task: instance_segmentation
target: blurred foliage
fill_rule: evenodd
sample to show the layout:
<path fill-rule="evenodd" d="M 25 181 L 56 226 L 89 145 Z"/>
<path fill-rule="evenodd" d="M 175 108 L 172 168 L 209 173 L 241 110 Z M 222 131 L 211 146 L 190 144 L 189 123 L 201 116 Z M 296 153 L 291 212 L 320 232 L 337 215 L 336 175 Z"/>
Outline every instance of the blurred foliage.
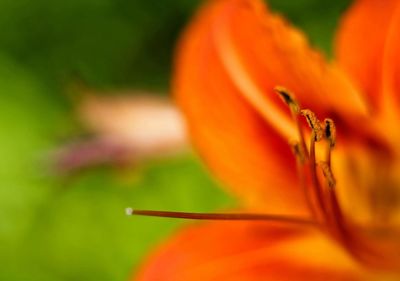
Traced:
<path fill-rule="evenodd" d="M 0 180 L 0 280 L 97 280 L 125 280 L 139 263 L 146 252 L 182 222 L 176 220 L 147 218 L 133 218 L 124 216 L 124 208 L 128 206 L 171 210 L 208 211 L 232 205 L 232 200 L 219 190 L 193 156 L 184 156 L 164 161 L 154 161 L 124 172 L 110 166 L 87 171 L 73 178 L 62 178 L 51 174 L 46 158 L 48 151 L 62 143 L 60 137 L 68 136 L 76 128 L 71 111 L 72 105 L 65 94 L 65 88 L 78 78 L 95 87 L 110 88 L 128 87 L 167 90 L 170 73 L 173 48 L 177 36 L 199 1 L 179 0 L 158 1 L 152 0 L 80 0 L 58 1 L 0 0 L 0 127 L 2 131 L 0 142 Z M 312 42 L 327 53 L 331 53 L 330 42 L 339 15 L 348 4 L 347 0 L 333 1 L 311 0 L 272 0 L 273 9 L 287 15 L 295 24 L 308 31 Z"/>
<path fill-rule="evenodd" d="M 61 85 L 74 78 L 79 78 L 97 86 L 130 85 L 154 88 L 165 88 L 168 82 L 174 43 L 186 20 L 200 1 L 176 0 L 157 1 L 153 0 L 146 1 L 140 0 L 131 1 L 123 0 L 77 0 L 61 1 L 39 0 L 32 2 L 28 0 L 0 0 L 0 27 L 1 33 L 0 42 L 1 50 L 18 62 L 28 67 L 54 85 Z M 315 0 L 301 0 L 291 1 L 273 0 L 269 2 L 273 8 L 285 14 L 296 24 L 309 33 L 312 41 L 323 49 L 330 51 L 330 39 L 336 24 L 336 20 L 350 0 L 327 1 Z"/>
<path fill-rule="evenodd" d="M 313 45 L 322 51 L 328 56 L 332 56 L 333 52 L 333 44 L 332 43 L 338 23 L 342 14 L 350 4 L 352 0 L 338 0 L 334 1 L 312 0 L 298 0 L 294 1 L 286 0 L 269 0 L 270 6 L 279 13 L 283 13 L 291 22 L 297 26 L 308 35 L 311 43 Z"/>
<path fill-rule="evenodd" d="M 196 1 L 173 0 L 165 1 L 152 0 L 148 1 L 106 0 L 78 0 L 60 1 L 38 0 L 34 2 L 27 0 L 1 0 L 0 5 L 0 28 L 1 32 L 0 43 L 3 51 L 10 55 L 18 62 L 30 68 L 43 77 L 49 82 L 54 81 L 57 85 L 61 82 L 66 82 L 75 76 L 98 86 L 108 86 L 116 84 L 152 87 L 163 87 L 167 84 L 173 43 L 190 12 L 194 8 Z"/>

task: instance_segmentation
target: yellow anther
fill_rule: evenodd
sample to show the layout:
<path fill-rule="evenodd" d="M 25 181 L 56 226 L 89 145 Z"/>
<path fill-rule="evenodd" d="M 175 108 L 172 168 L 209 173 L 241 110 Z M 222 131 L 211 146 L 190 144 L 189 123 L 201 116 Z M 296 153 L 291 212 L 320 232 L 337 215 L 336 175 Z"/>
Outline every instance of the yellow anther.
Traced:
<path fill-rule="evenodd" d="M 321 169 L 328 185 L 330 188 L 334 188 L 336 184 L 336 180 L 335 179 L 332 171 L 329 164 L 326 162 L 320 161 L 322 162 L 318 162 L 318 165 Z"/>
<path fill-rule="evenodd" d="M 300 108 L 298 103 L 295 99 L 293 95 L 290 91 L 285 88 L 280 86 L 276 86 L 274 89 L 276 93 L 280 96 L 284 103 L 287 104 L 293 113 L 297 114 L 300 112 Z"/>
<path fill-rule="evenodd" d="M 336 128 L 334 123 L 332 119 L 327 118 L 324 121 L 325 126 L 324 129 L 325 138 L 330 142 L 330 147 L 332 148 L 335 146 L 336 142 Z"/>
<path fill-rule="evenodd" d="M 303 109 L 305 110 L 301 110 L 301 114 L 306 118 L 308 124 L 312 130 L 314 134 L 314 140 L 317 141 L 321 140 L 324 136 L 324 131 L 322 127 L 321 123 L 316 116 L 312 111 L 308 109 Z"/>

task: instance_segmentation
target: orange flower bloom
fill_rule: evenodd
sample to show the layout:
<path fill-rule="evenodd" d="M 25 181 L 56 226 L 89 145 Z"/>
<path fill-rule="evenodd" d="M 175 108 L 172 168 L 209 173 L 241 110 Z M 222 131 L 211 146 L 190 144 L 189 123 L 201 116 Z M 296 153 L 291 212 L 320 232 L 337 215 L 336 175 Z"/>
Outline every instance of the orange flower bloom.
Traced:
<path fill-rule="evenodd" d="M 316 51 L 309 46 L 304 35 L 279 16 L 271 13 L 260 0 L 214 0 L 205 5 L 197 15 L 185 34 L 178 49 L 174 85 L 176 96 L 186 115 L 191 136 L 196 147 L 214 173 L 241 199 L 246 209 L 253 212 L 290 217 L 293 221 L 272 221 L 217 222 L 194 225 L 184 229 L 155 253 L 140 273 L 137 280 L 183 281 L 210 280 L 397 280 L 400 276 L 400 132 L 394 122 L 399 120 L 400 67 L 398 63 L 400 42 L 400 4 L 395 0 L 357 0 L 343 20 L 338 34 L 336 63 L 329 63 Z M 296 99 L 286 90 L 276 85 L 281 85 L 295 93 Z M 274 87 L 286 103 L 282 103 L 274 92 Z M 305 218 L 311 221 L 302 221 L 297 218 Z"/>

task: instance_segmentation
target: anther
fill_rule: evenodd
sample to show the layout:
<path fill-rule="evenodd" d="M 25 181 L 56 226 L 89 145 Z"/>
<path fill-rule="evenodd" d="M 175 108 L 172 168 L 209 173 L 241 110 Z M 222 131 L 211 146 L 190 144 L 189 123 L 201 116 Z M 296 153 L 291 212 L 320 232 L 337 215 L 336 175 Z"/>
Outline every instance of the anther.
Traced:
<path fill-rule="evenodd" d="M 325 127 L 324 134 L 325 132 L 325 137 L 330 143 L 330 147 L 332 148 L 335 146 L 336 142 L 336 128 L 334 123 L 332 119 L 327 118 L 327 119 L 324 120 Z"/>
<path fill-rule="evenodd" d="M 336 180 L 335 179 L 332 171 L 330 165 L 326 162 L 321 161 L 321 162 L 318 163 L 318 165 L 321 169 L 325 178 L 326 181 L 328 185 L 328 187 L 333 188 L 334 188 L 336 184 Z"/>
<path fill-rule="evenodd" d="M 313 133 L 314 139 L 315 141 L 319 141 L 323 138 L 324 134 L 324 131 L 322 127 L 321 123 L 316 116 L 311 110 L 307 109 L 303 109 L 302 111 L 301 109 L 301 114 L 306 117 L 307 122 Z"/>
<path fill-rule="evenodd" d="M 303 132 L 301 124 L 299 118 L 300 112 L 300 108 L 299 104 L 294 97 L 294 96 L 290 91 L 285 88 L 281 86 L 277 86 L 273 89 L 279 96 L 284 103 L 289 107 L 292 117 L 292 118 L 295 123 L 297 127 L 298 135 L 298 139 L 300 148 L 299 150 L 302 154 L 302 158 L 308 158 L 308 151 L 306 146 Z"/>
<path fill-rule="evenodd" d="M 281 86 L 276 86 L 274 89 L 276 93 L 280 96 L 284 103 L 287 104 L 293 113 L 297 114 L 300 112 L 300 108 L 298 103 L 295 99 L 293 95 L 290 91 L 285 88 Z"/>

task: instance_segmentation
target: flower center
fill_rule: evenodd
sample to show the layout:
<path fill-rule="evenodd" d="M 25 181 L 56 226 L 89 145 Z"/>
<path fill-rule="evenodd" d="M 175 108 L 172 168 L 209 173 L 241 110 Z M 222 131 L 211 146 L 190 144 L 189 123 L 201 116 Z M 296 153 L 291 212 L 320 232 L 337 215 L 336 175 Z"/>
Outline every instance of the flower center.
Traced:
<path fill-rule="evenodd" d="M 326 232 L 337 241 L 355 257 L 364 262 L 373 265 L 377 268 L 400 268 L 400 264 L 395 261 L 400 261 L 400 245 L 389 240 L 398 241 L 398 238 L 388 239 L 375 239 L 376 235 L 358 226 L 349 216 L 349 209 L 345 213 L 339 203 L 336 188 L 336 181 L 332 170 L 331 155 L 336 143 L 336 130 L 334 120 L 327 118 L 321 122 L 311 110 L 301 108 L 291 93 L 283 87 L 276 87 L 275 90 L 289 108 L 297 130 L 297 137 L 289 142 L 296 159 L 298 173 L 300 185 L 304 192 L 305 198 L 309 207 L 311 218 L 264 214 L 244 213 L 192 213 L 184 212 L 126 209 L 127 215 L 137 215 L 202 220 L 226 220 L 235 221 L 239 220 L 254 221 L 266 221 L 307 225 L 319 228 Z M 397 205 L 397 201 L 388 205 L 395 196 L 384 190 L 375 188 L 377 194 L 370 194 L 373 205 L 382 209 L 384 214 L 391 213 L 391 205 Z M 310 131 L 306 131 L 301 122 L 303 118 L 307 121 Z M 365 172 L 359 175 L 364 178 Z"/>
<path fill-rule="evenodd" d="M 323 123 L 319 121 L 315 114 L 310 110 L 307 109 L 301 110 L 298 104 L 295 100 L 290 92 L 282 87 L 276 87 L 275 90 L 287 105 L 290 109 L 293 119 L 297 126 L 298 136 L 298 140 L 292 141 L 291 146 L 297 160 L 298 175 L 300 176 L 306 199 L 312 214 L 312 219 L 264 214 L 238 213 L 195 213 L 163 211 L 126 209 L 127 215 L 137 215 L 191 219 L 204 220 L 256 220 L 288 222 L 323 226 L 338 237 L 344 236 L 342 221 L 342 216 L 335 192 L 335 186 L 336 182 L 331 169 L 331 151 L 335 145 L 336 137 L 336 131 L 334 122 L 330 119 L 325 119 Z M 309 146 L 306 145 L 303 129 L 300 120 L 301 116 L 305 117 L 311 129 L 311 133 Z M 316 142 L 323 142 L 325 147 L 325 158 L 317 163 L 316 156 Z"/>
<path fill-rule="evenodd" d="M 398 238 L 400 233 L 389 228 L 387 223 L 393 214 L 398 205 L 398 190 L 396 186 L 390 184 L 392 177 L 386 165 L 387 161 L 374 161 L 374 165 L 370 165 L 376 170 L 362 173 L 360 177 L 374 176 L 379 182 L 371 181 L 369 192 L 370 205 L 374 207 L 374 212 L 383 224 L 383 227 L 377 228 L 371 227 L 361 228 L 348 217 L 348 213 L 344 214 L 338 200 L 336 192 L 336 181 L 331 168 L 331 154 L 336 142 L 336 131 L 334 122 L 330 119 L 325 119 L 322 123 L 311 110 L 306 109 L 302 111 L 290 92 L 280 86 L 274 89 L 289 107 L 294 121 L 297 125 L 298 131 L 298 139 L 291 142 L 297 161 L 301 184 L 305 192 L 308 203 L 313 216 L 320 226 L 339 242 L 355 257 L 361 261 L 378 269 L 391 270 L 400 270 L 400 246 Z M 300 123 L 300 116 L 304 116 L 311 130 L 308 147 L 306 145 L 303 129 Z M 317 151 L 322 154 L 322 160 L 317 160 Z M 322 145 L 322 149 L 317 149 L 317 144 Z M 376 172 L 383 171 L 382 175 Z M 359 200 L 357 196 L 352 199 Z M 359 203 L 352 201 L 353 205 Z"/>

